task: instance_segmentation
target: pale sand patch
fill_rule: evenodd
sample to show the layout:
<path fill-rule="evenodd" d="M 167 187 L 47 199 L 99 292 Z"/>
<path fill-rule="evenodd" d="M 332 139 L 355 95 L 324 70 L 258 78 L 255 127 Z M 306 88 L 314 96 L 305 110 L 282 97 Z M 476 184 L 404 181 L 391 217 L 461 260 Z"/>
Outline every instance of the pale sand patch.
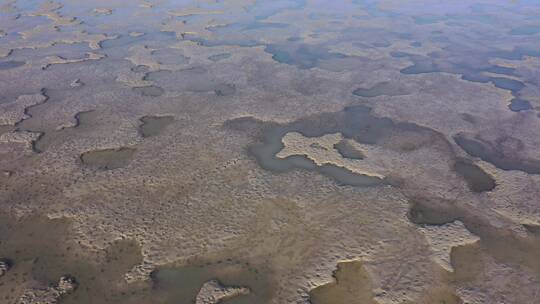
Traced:
<path fill-rule="evenodd" d="M 91 52 L 85 53 L 85 57 L 81 58 L 67 59 L 60 56 L 49 56 L 44 58 L 41 62 L 37 62 L 37 64 L 40 64 L 42 69 L 46 69 L 52 65 L 59 64 L 65 64 L 78 63 L 88 61 L 98 60 L 102 59 L 106 57 L 107 56 L 102 54 Z"/>
<path fill-rule="evenodd" d="M 14 125 L 18 122 L 26 119 L 30 117 L 26 112 L 26 108 L 45 102 L 47 99 L 47 97 L 41 94 L 35 94 L 31 95 L 21 95 L 14 101 L 2 104 L 0 104 L 0 125 Z"/>
<path fill-rule="evenodd" d="M 243 287 L 226 287 L 221 284 L 216 280 L 212 280 L 205 283 L 201 288 L 196 298 L 195 304 L 216 304 L 228 299 L 243 295 L 246 295 L 250 293 L 250 289 Z"/>
<path fill-rule="evenodd" d="M 285 147 L 275 156 L 283 159 L 295 155 L 304 155 L 320 166 L 329 164 L 344 168 L 356 173 L 373 177 L 384 178 L 384 175 L 380 174 L 380 168 L 363 160 L 350 159 L 344 158 L 334 146 L 344 139 L 341 133 L 329 134 L 319 137 L 306 137 L 299 133 L 295 132 L 289 132 L 281 139 Z M 362 151 L 364 150 L 361 144 L 355 143 L 357 150 Z"/>

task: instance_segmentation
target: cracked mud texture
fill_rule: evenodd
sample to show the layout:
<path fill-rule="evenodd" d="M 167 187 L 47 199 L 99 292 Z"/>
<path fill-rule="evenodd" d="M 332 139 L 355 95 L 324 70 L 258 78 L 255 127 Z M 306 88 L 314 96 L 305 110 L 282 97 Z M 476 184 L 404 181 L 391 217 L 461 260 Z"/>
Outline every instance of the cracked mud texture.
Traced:
<path fill-rule="evenodd" d="M 0 302 L 101 303 L 139 304 L 157 303 L 327 303 L 428 304 L 535 303 L 540 293 L 540 91 L 540 26 L 534 18 L 540 11 L 536 1 L 476 0 L 472 1 L 392 0 L 316 1 L 306 0 L 162 1 L 0 0 L 0 259 Z M 65 278 L 73 278 L 77 286 L 67 292 Z"/>

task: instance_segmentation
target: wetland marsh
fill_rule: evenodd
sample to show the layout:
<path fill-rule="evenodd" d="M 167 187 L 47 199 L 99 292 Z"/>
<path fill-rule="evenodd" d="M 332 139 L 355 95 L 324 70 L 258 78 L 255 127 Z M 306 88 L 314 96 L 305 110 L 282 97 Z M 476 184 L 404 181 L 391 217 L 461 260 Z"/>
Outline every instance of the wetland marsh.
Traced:
<path fill-rule="evenodd" d="M 69 1 L 59 0 L 0 0 L 0 304 L 150 304 L 154 303 L 237 304 L 353 304 L 432 304 L 537 303 L 540 290 L 540 7 L 536 0 L 412 1 L 384 0 L 319 1 L 315 0 L 204 0 Z"/>

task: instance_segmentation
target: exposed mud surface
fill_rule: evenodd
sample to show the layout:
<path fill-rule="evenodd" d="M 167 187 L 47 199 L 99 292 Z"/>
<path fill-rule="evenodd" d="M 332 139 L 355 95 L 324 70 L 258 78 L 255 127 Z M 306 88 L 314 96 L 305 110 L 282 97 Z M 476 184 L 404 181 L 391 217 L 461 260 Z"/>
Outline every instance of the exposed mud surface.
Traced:
<path fill-rule="evenodd" d="M 392 96 L 406 95 L 407 93 L 404 89 L 395 87 L 391 83 L 387 82 L 383 82 L 377 84 L 370 88 L 360 88 L 353 91 L 353 94 L 362 97 L 374 97 L 381 96 L 385 95 Z"/>
<path fill-rule="evenodd" d="M 327 303 L 430 304 L 536 303 L 540 290 L 540 206 L 540 46 L 537 2 L 496 0 L 416 1 L 378 0 L 330 1 L 279 0 L 275 1 L 122 1 L 8 0 L 0 3 L 0 211 L 0 303 L 117 303 L 122 304 L 179 303 L 211 304 L 220 303 Z"/>
<path fill-rule="evenodd" d="M 480 247 L 484 253 L 490 255 L 501 262 L 524 266 L 536 276 L 540 280 L 540 264 L 535 257 L 540 253 L 540 239 L 534 236 L 522 236 L 510 231 L 496 227 L 487 222 L 486 219 L 481 216 L 462 208 L 457 207 L 451 203 L 446 202 L 423 201 L 418 200 L 413 201 L 409 216 L 412 222 L 419 224 L 434 225 L 440 225 L 458 220 L 464 223 L 465 227 L 480 238 Z"/>
<path fill-rule="evenodd" d="M 322 136 L 329 134 L 341 133 L 344 139 L 360 144 L 383 147 L 382 148 L 398 152 L 407 153 L 420 149 L 426 145 L 432 145 L 436 142 L 443 147 L 448 145 L 440 135 L 432 130 L 412 124 L 402 123 L 397 123 L 387 118 L 380 118 L 372 115 L 370 108 L 363 106 L 346 107 L 343 111 L 332 113 L 325 113 L 304 118 L 289 124 L 281 125 L 263 122 L 248 118 L 244 118 L 228 121 L 224 126 L 234 129 L 243 129 L 243 124 L 250 123 L 261 130 L 261 142 L 249 147 L 250 151 L 256 158 L 258 162 L 263 168 L 276 172 L 285 172 L 295 168 L 314 170 L 334 178 L 341 184 L 359 186 L 399 184 L 398 176 L 387 176 L 366 170 L 353 170 L 354 164 L 347 165 L 335 160 L 319 160 L 301 147 L 291 148 L 292 151 L 280 156 L 278 152 L 287 147 L 283 142 L 288 134 L 296 133 L 305 140 Z M 335 156 L 338 152 L 343 158 L 362 160 L 369 164 L 369 159 L 360 152 L 359 148 L 353 152 L 351 147 L 343 146 L 343 140 L 339 139 L 326 147 L 314 142 L 309 147 L 314 149 L 333 150 Z M 290 145 L 298 145 L 293 141 Z M 361 160 L 357 164 L 362 165 Z"/>

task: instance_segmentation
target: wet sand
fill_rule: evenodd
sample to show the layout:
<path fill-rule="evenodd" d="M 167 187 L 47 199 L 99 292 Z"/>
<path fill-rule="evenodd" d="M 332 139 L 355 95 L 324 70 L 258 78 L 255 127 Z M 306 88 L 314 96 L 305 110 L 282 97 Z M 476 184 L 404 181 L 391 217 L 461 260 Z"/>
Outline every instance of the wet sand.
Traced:
<path fill-rule="evenodd" d="M 123 304 L 174 303 L 408 303 L 427 304 L 534 303 L 540 291 L 539 241 L 540 213 L 536 204 L 540 191 L 540 99 L 538 24 L 529 17 L 538 9 L 534 1 L 374 1 L 221 1 L 193 3 L 182 1 L 105 2 L 16 0 L 0 4 L 0 223 L 0 303 L 118 303 Z"/>

